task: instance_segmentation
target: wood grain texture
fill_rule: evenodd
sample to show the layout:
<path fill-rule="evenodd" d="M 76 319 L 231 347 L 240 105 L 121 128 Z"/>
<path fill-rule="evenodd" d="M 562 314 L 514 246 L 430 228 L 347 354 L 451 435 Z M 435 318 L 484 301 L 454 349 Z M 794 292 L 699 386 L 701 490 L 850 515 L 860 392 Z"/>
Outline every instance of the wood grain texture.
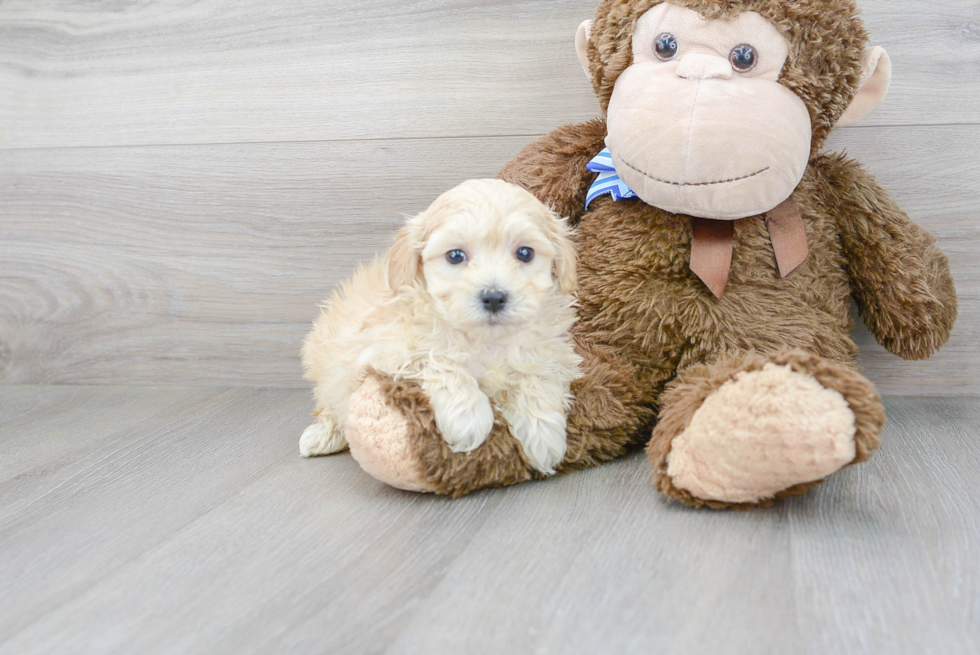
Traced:
<path fill-rule="evenodd" d="M 846 470 L 810 494 L 770 510 L 745 513 L 697 511 L 666 503 L 653 489 L 642 454 L 562 478 L 476 494 L 456 501 L 400 492 L 373 481 L 346 455 L 302 461 L 295 443 L 312 404 L 302 390 L 0 387 L 0 407 L 20 416 L 0 425 L 0 446 L 29 443 L 33 427 L 22 419 L 36 413 L 53 433 L 71 426 L 80 442 L 105 445 L 60 458 L 52 451 L 21 452 L 33 472 L 0 481 L 0 499 L 19 477 L 14 495 L 32 500 L 0 518 L 0 654 L 173 652 L 415 653 L 719 654 L 930 653 L 972 655 L 980 644 L 980 508 L 973 491 L 980 482 L 980 403 L 975 399 L 890 399 L 882 449 L 869 463 Z"/>
<path fill-rule="evenodd" d="M 219 393 L 215 389 L 166 387 L 156 389 L 151 396 L 154 402 L 147 402 L 148 391 L 122 387 L 53 386 L 42 390 L 31 386 L 9 386 L 0 395 L 0 521 L 12 516 L 74 475 L 88 463 L 104 459 L 108 454 L 128 445 L 136 438 L 133 431 L 154 421 L 165 420 L 180 412 L 197 411 L 208 406 Z M 99 408 L 98 421 L 108 429 L 96 431 L 93 416 L 89 425 L 78 425 L 79 413 L 85 418 L 95 406 Z"/>
<path fill-rule="evenodd" d="M 514 139 L 487 139 L 137 148 L 77 150 L 6 151 L 0 157 L 0 239 L 4 255 L 0 260 L 0 367 L 7 382 L 75 383 L 100 381 L 189 381 L 251 385 L 300 384 L 299 346 L 320 301 L 359 262 L 388 246 L 403 212 L 418 212 L 443 190 L 469 176 L 493 176 L 504 158 L 524 143 Z"/>
<path fill-rule="evenodd" d="M 301 0 L 284 5 L 257 0 L 178 0 L 167 3 L 65 0 L 8 0 L 0 4 L 0 148 L 331 140 L 360 138 L 431 137 L 540 134 L 558 124 L 591 118 L 598 109 L 574 53 L 573 38 L 578 23 L 594 15 L 596 0 L 436 0 L 397 4 L 378 0 Z M 947 0 L 903 2 L 859 1 L 874 41 L 889 49 L 896 73 L 892 93 L 868 125 L 974 123 L 980 113 L 980 4 Z"/>
<path fill-rule="evenodd" d="M 112 406 L 120 392 L 108 389 L 83 404 L 84 410 L 62 411 L 59 416 L 3 431 L 2 443 L 24 448 L 34 443 L 33 465 L 0 483 L 0 497 L 4 502 L 0 527 L 0 576 L 4 581 L 0 604 L 0 636 L 9 637 L 39 616 L 62 605 L 66 598 L 81 592 L 96 579 L 106 576 L 142 554 L 148 546 L 166 539 L 240 489 L 276 461 L 294 456 L 295 450 L 282 447 L 307 420 L 309 396 L 299 391 L 185 389 L 176 391 L 156 388 L 138 391 L 144 409 L 104 413 L 103 405 Z M 65 393 L 54 386 L 31 389 L 42 402 L 57 410 Z M 64 454 L 55 452 L 50 443 L 64 443 Z M 88 443 L 96 447 L 82 450 L 79 445 Z M 43 418 L 45 407 L 35 411 Z"/>
<path fill-rule="evenodd" d="M 954 401 L 938 399 L 890 399 L 885 402 L 890 420 L 882 436 L 882 448 L 870 467 L 858 467 L 831 479 L 822 491 L 821 503 L 794 500 L 788 509 L 793 544 L 794 586 L 801 609 L 799 625 L 812 655 L 853 650 L 858 643 L 864 653 L 907 653 L 980 652 L 980 511 L 978 463 L 980 459 L 980 399 Z"/>
<path fill-rule="evenodd" d="M 303 386 L 297 352 L 319 301 L 360 262 L 386 247 L 403 215 L 421 211 L 437 194 L 468 177 L 491 176 L 532 137 L 308 143 L 0 151 L 0 381 L 12 383 L 108 384 L 125 382 Z M 832 145 L 862 160 L 914 219 L 935 233 L 951 258 L 962 310 L 949 346 L 926 362 L 904 362 L 882 350 L 866 332 L 860 334 L 865 370 L 884 392 L 935 395 L 980 393 L 980 226 L 980 197 L 975 188 L 980 174 L 980 126 L 851 128 L 833 137 Z"/>

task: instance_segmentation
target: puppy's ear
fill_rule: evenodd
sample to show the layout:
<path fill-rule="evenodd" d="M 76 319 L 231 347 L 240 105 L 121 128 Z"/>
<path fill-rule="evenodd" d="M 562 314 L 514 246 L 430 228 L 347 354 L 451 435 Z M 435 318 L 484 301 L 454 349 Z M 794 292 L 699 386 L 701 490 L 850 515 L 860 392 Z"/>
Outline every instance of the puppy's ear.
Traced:
<path fill-rule="evenodd" d="M 417 248 L 412 228 L 409 224 L 399 230 L 393 245 L 389 250 L 386 256 L 385 267 L 389 286 L 393 291 L 411 284 L 420 277 L 421 267 L 421 255 Z"/>
<path fill-rule="evenodd" d="M 572 230 L 568 227 L 567 222 L 556 218 L 552 225 L 552 240 L 556 255 L 554 259 L 555 275 L 560 291 L 567 294 L 573 293 L 577 286 L 577 252 L 572 239 Z"/>

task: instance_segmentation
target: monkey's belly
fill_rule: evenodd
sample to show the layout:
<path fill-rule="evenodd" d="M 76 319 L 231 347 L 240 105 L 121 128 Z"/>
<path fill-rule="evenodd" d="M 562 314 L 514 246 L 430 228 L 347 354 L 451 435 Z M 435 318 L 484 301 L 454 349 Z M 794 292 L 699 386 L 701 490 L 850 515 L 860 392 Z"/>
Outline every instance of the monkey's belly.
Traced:
<path fill-rule="evenodd" d="M 579 226 L 580 273 L 579 288 L 581 329 L 615 348 L 632 361 L 648 362 L 654 369 L 673 368 L 709 358 L 718 352 L 771 351 L 784 346 L 799 347 L 836 361 L 852 361 L 856 353 L 850 334 L 851 323 L 848 312 L 849 290 L 838 242 L 828 221 L 808 220 L 807 227 L 810 253 L 805 263 L 785 278 L 779 277 L 765 225 L 760 218 L 741 219 L 736 224 L 732 266 L 725 294 L 719 301 L 690 269 L 690 218 L 669 214 L 638 202 L 605 202 L 583 218 Z"/>

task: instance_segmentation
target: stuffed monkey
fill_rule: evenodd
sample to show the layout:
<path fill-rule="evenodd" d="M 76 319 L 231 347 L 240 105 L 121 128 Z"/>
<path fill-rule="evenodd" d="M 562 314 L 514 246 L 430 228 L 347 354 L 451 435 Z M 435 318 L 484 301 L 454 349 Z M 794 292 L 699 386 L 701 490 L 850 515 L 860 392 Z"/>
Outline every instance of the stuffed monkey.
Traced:
<path fill-rule="evenodd" d="M 500 178 L 522 185 L 578 226 L 580 314 L 573 333 L 584 362 L 568 421 L 568 449 L 560 471 L 596 466 L 646 443 L 656 487 L 669 497 L 698 507 L 757 507 L 810 488 L 841 468 L 870 458 L 885 418 L 879 395 L 857 369 L 848 306 L 853 297 L 865 322 L 884 347 L 907 360 L 927 357 L 947 341 L 958 309 L 947 260 L 930 235 L 910 220 L 857 161 L 821 150 L 831 129 L 864 119 L 885 96 L 891 65 L 884 50 L 871 47 L 852 0 L 602 0 L 595 17 L 579 27 L 575 46 L 605 115 L 599 120 L 562 127 L 526 147 L 501 171 Z M 416 384 L 376 375 L 369 377 L 351 400 L 348 438 L 353 456 L 374 477 L 399 487 L 452 495 L 544 477 L 532 468 L 500 418 L 484 445 L 470 453 L 453 453 L 437 433 L 427 399 Z"/>

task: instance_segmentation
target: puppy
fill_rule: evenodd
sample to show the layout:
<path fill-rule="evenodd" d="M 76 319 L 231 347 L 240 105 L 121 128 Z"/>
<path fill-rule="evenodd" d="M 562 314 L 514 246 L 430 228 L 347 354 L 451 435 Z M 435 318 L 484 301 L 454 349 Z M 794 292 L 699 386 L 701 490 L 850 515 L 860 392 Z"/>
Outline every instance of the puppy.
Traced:
<path fill-rule="evenodd" d="M 324 455 L 345 449 L 344 424 L 349 399 L 371 368 L 401 379 L 417 380 L 430 400 L 438 430 L 454 452 L 468 452 L 483 444 L 494 423 L 494 404 L 535 468 L 551 475 L 566 451 L 566 413 L 571 404 L 570 384 L 579 373 L 580 357 L 575 353 L 568 331 L 574 320 L 573 295 L 576 279 L 575 252 L 568 227 L 525 189 L 497 180 L 470 180 L 441 195 L 426 211 L 408 221 L 385 256 L 360 268 L 324 306 L 303 346 L 305 376 L 315 384 L 316 422 L 305 430 L 299 442 L 302 456 Z"/>

